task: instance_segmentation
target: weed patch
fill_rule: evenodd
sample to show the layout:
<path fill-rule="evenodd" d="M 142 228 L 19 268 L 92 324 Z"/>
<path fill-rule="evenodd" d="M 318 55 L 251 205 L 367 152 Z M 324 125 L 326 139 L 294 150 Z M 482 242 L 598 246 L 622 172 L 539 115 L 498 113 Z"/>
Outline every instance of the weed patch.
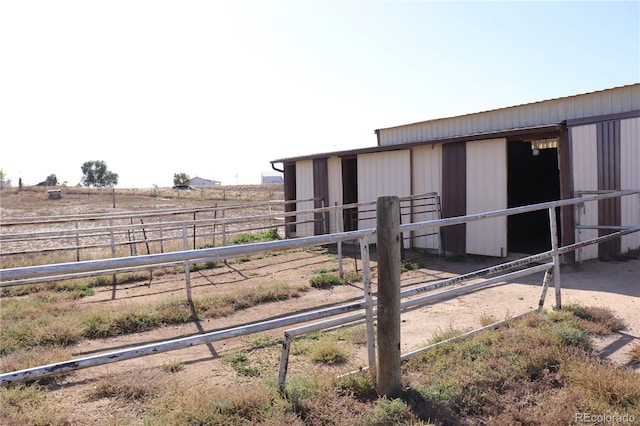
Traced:
<path fill-rule="evenodd" d="M 309 281 L 311 287 L 321 289 L 330 288 L 334 286 L 344 285 L 353 282 L 361 281 L 361 277 L 357 274 L 351 273 L 344 274 L 342 278 L 335 274 L 327 273 L 320 273 L 311 277 Z"/>
<path fill-rule="evenodd" d="M 260 370 L 256 367 L 249 365 L 249 361 L 248 356 L 244 353 L 236 353 L 234 354 L 226 355 L 222 357 L 223 362 L 230 364 L 235 371 L 239 374 L 243 376 L 255 377 L 260 375 Z"/>
<path fill-rule="evenodd" d="M 406 261 L 401 263 L 401 273 L 408 272 L 408 271 L 420 269 L 421 265 L 415 262 L 406 262 Z"/>
<path fill-rule="evenodd" d="M 230 239 L 229 242 L 231 245 L 244 244 L 259 242 L 264 242 L 269 241 L 280 240 L 281 238 L 276 228 L 265 231 L 256 233 L 247 233 L 239 235 Z"/>
<path fill-rule="evenodd" d="M 310 358 L 313 362 L 327 364 L 331 365 L 344 363 L 348 358 L 349 354 L 339 343 L 334 340 L 324 339 L 315 342 L 309 350 L 309 354 Z"/>
<path fill-rule="evenodd" d="M 574 420 L 572 416 L 579 410 L 640 415 L 640 382 L 634 372 L 617 367 L 590 355 L 591 343 L 585 322 L 595 320 L 578 317 L 572 311 L 540 312 L 513 321 L 507 326 L 437 347 L 411 359 L 402 367 L 408 380 L 406 402 L 421 419 L 420 406 L 428 406 L 432 420 L 444 423 L 455 421 L 462 424 L 475 424 L 491 417 L 498 424 L 519 424 L 524 421 L 542 424 L 571 424 Z"/>
<path fill-rule="evenodd" d="M 625 329 L 625 323 L 608 308 L 589 306 L 583 306 L 575 304 L 571 304 L 563 307 L 563 310 L 570 312 L 582 321 L 582 327 L 591 334 L 602 335 L 620 331 Z"/>

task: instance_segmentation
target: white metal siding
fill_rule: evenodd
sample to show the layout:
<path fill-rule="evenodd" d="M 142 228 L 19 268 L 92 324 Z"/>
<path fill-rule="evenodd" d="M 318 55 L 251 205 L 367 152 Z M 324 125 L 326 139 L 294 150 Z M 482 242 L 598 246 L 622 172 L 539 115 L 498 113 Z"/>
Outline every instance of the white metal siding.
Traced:
<path fill-rule="evenodd" d="M 379 196 L 394 196 L 403 197 L 411 194 L 410 150 L 403 150 L 359 155 L 357 159 L 358 169 L 358 202 L 376 201 Z M 358 222 L 358 229 L 376 228 L 375 218 Z M 406 223 L 410 220 L 408 216 L 403 216 L 402 223 Z M 375 210 L 372 214 L 366 213 L 367 217 L 375 217 Z M 375 209 L 374 206 L 364 208 L 368 210 Z"/>
<path fill-rule="evenodd" d="M 296 161 L 296 200 L 303 200 L 312 199 L 314 195 L 313 164 L 313 160 Z M 298 214 L 296 217 L 299 223 L 296 227 L 296 237 L 314 236 L 314 226 L 313 222 L 314 216 L 312 213 Z M 304 201 L 297 203 L 297 210 L 308 210 L 314 208 L 314 201 Z"/>
<path fill-rule="evenodd" d="M 626 112 L 640 109 L 640 84 L 633 85 L 585 94 L 504 108 L 460 116 L 427 121 L 379 130 L 380 146 L 393 145 L 405 143 L 416 142 L 487 132 L 558 123 L 565 120 Z"/>
<path fill-rule="evenodd" d="M 571 134 L 573 158 L 573 175 L 575 196 L 580 191 L 593 191 L 598 189 L 597 156 L 597 126 L 593 124 L 573 127 L 570 130 Z M 579 218 L 579 223 L 583 225 L 598 225 L 598 202 L 589 202 L 584 204 L 584 208 L 579 210 L 577 214 Z M 598 245 L 591 245 L 581 250 L 581 260 L 593 259 L 598 257 Z M 598 237 L 598 230 L 584 230 L 576 230 L 576 242 Z"/>
<path fill-rule="evenodd" d="M 474 214 L 507 208 L 507 150 L 505 138 L 500 138 L 467 143 L 466 148 L 467 169 L 466 178 L 467 192 L 466 196 L 467 214 Z M 469 222 L 466 226 L 466 253 L 475 254 L 499 257 L 507 255 L 507 217 L 503 216 L 479 221 Z"/>
<path fill-rule="evenodd" d="M 342 160 L 338 157 L 330 157 L 327 162 L 328 176 L 329 206 L 342 205 L 343 201 L 342 172 Z M 330 217 L 330 233 L 343 232 L 342 219 L 341 211 L 336 213 L 332 213 Z"/>
<path fill-rule="evenodd" d="M 442 145 L 436 144 L 419 147 L 412 150 L 412 164 L 413 194 L 422 194 L 434 192 L 442 194 Z M 440 242 L 438 236 L 421 236 L 414 238 L 413 247 L 433 249 L 440 249 Z M 414 215 L 414 221 L 417 222 L 433 219 L 432 215 L 422 213 Z M 438 231 L 429 229 L 429 233 Z M 424 230 L 419 233 L 426 233 Z"/>
<path fill-rule="evenodd" d="M 621 189 L 640 189 L 640 118 L 629 119 L 621 120 L 620 125 Z M 640 200 L 638 195 L 623 197 L 621 201 L 621 221 L 622 225 L 640 225 Z M 640 232 L 622 237 L 622 253 L 640 248 Z"/>

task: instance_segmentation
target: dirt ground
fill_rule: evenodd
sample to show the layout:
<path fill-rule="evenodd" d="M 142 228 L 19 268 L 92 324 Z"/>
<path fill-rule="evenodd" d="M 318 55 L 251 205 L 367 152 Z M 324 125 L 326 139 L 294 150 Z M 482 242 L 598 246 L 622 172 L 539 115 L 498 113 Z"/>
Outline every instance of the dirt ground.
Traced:
<path fill-rule="evenodd" d="M 175 380 L 217 383 L 222 386 L 239 379 L 229 367 L 221 362 L 221 356 L 248 348 L 247 338 L 240 337 L 141 358 L 80 370 L 63 377 L 50 386 L 54 398 L 71 407 L 77 419 L 102 418 L 112 410 L 108 400 L 90 401 L 78 396 L 86 394 L 99 380 L 110 376 L 158 369 L 168 361 L 182 363 L 185 369 L 175 374 Z M 640 370 L 628 363 L 628 351 L 631 344 L 640 340 L 640 258 L 630 258 L 608 262 L 591 261 L 576 265 L 563 265 L 561 276 L 563 304 L 579 303 L 584 305 L 610 308 L 625 321 L 628 328 L 614 335 L 597 339 L 596 348 L 600 355 L 616 363 Z M 536 308 L 539 302 L 542 279 L 541 272 L 509 283 L 496 284 L 468 294 L 444 300 L 439 303 L 410 310 L 402 314 L 401 352 L 406 353 L 423 347 L 436 333 L 451 329 L 472 329 L 480 327 L 480 321 L 489 317 L 500 319 Z M 360 299 L 363 295 L 362 282 L 328 289 L 311 289 L 292 299 L 256 306 L 227 317 L 206 320 L 108 339 L 86 340 L 78 343 L 73 349 L 73 358 L 81 358 L 112 351 L 266 320 L 292 313 L 299 313 Z M 311 277 L 321 269 L 334 269 L 337 265 L 335 253 L 323 248 L 297 251 L 233 262 L 213 269 L 191 273 L 193 298 L 197 298 L 278 283 L 286 283 L 293 286 L 308 284 Z M 155 275 L 151 283 L 139 282 L 118 285 L 114 300 L 111 287 L 99 287 L 94 296 L 83 298 L 79 304 L 106 306 L 116 311 L 120 309 L 186 295 L 184 275 Z M 423 267 L 402 274 L 403 289 L 483 268 L 496 263 L 497 259 L 470 257 L 462 259 L 445 259 L 423 255 L 416 259 Z M 343 373 L 367 366 L 366 348 L 362 346 L 344 365 L 328 369 L 333 373 Z M 20 203 L 11 204 L 3 195 L 2 206 L 3 217 L 12 216 L 20 209 Z M 550 287 L 543 306 L 550 310 L 555 303 L 554 290 Z M 355 266 L 361 267 L 360 261 L 347 256 L 344 270 L 353 271 Z M 272 371 L 277 371 L 279 349 L 266 361 L 272 363 Z M 289 371 L 293 373 L 310 367 L 292 362 Z M 281 340 L 284 328 L 264 333 Z M 372 291 L 377 292 L 377 280 L 374 263 Z M 66 209 L 60 208 L 55 214 L 65 214 Z M 75 203 L 70 203 L 69 208 L 76 209 Z"/>
<path fill-rule="evenodd" d="M 174 380 L 216 383 L 222 386 L 252 379 L 241 378 L 220 360 L 224 355 L 247 349 L 249 345 L 247 338 L 241 337 L 77 371 L 56 382 L 51 391 L 61 401 L 67 401 L 79 418 L 88 419 L 88 413 L 103 418 L 114 410 L 106 400 L 90 401 L 78 396 L 84 395 L 103 378 L 123 374 L 138 374 L 142 371 L 160 371 L 160 367 L 169 361 L 182 363 L 185 368 L 175 375 Z M 607 262 L 591 261 L 578 266 L 563 267 L 562 276 L 562 304 L 576 303 L 610 308 L 626 322 L 627 328 L 620 333 L 596 340 L 596 350 L 602 356 L 616 363 L 640 370 L 630 364 L 627 353 L 631 344 L 640 340 L 640 316 L 636 315 L 640 307 L 640 259 Z M 402 354 L 421 348 L 437 333 L 451 329 L 471 329 L 479 327 L 481 318 L 491 316 L 500 319 L 536 308 L 540 297 L 542 274 L 536 274 L 512 283 L 503 283 L 435 304 L 414 309 L 402 314 Z M 74 359 L 124 348 L 212 331 L 278 317 L 288 313 L 298 313 L 362 298 L 362 283 L 321 290 L 313 289 L 294 299 L 257 306 L 223 318 L 208 320 L 110 339 L 83 341 L 74 349 Z M 336 266 L 335 257 L 325 251 L 300 251 L 234 264 L 192 275 L 194 298 L 260 285 L 266 285 L 270 282 L 307 283 L 314 270 Z M 184 282 L 158 279 L 150 285 L 134 284 L 118 288 L 116 300 L 111 300 L 111 289 L 104 288 L 97 294 L 82 301 L 89 304 L 107 304 L 115 308 L 164 299 L 185 294 Z M 422 282 L 433 281 L 488 266 L 496 260 L 474 258 L 452 261 L 435 258 L 422 259 L 426 267 L 402 274 L 403 290 Z M 367 366 L 366 349 L 364 345 L 346 364 L 326 369 L 332 374 L 346 373 Z M 264 354 L 276 381 L 279 350 L 275 346 L 270 356 Z M 292 361 L 289 372 L 293 374 L 309 368 L 307 364 Z M 550 288 L 545 299 L 545 308 L 550 309 L 555 303 L 555 292 Z M 284 328 L 264 333 L 281 340 Z M 377 290 L 374 271 L 373 292 Z"/>

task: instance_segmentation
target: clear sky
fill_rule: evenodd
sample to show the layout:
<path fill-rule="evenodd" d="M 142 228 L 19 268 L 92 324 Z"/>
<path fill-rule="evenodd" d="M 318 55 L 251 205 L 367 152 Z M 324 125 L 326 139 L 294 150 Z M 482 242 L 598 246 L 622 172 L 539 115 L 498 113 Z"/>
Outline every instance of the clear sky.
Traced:
<path fill-rule="evenodd" d="M 120 177 L 119 187 L 171 186 L 175 172 L 220 181 L 224 184 L 258 184 L 262 172 L 270 171 L 270 159 L 372 146 L 376 144 L 374 129 L 611 88 L 640 81 L 640 1 L 564 2 L 299 1 L 81 0 L 0 0 L 0 167 L 16 186 L 20 177 L 25 185 L 37 184 L 51 174 L 71 186 L 80 182 L 83 162 L 102 159 Z"/>

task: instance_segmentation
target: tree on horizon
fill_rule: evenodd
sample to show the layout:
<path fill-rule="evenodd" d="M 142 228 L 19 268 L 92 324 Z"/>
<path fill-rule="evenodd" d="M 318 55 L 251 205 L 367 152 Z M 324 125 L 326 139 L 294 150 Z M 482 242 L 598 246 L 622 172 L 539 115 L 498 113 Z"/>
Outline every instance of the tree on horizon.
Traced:
<path fill-rule="evenodd" d="M 118 174 L 109 171 L 106 162 L 98 160 L 84 162 L 81 168 L 83 175 L 81 181 L 83 185 L 88 187 L 92 186 L 97 187 L 113 187 L 117 185 L 118 181 Z"/>

